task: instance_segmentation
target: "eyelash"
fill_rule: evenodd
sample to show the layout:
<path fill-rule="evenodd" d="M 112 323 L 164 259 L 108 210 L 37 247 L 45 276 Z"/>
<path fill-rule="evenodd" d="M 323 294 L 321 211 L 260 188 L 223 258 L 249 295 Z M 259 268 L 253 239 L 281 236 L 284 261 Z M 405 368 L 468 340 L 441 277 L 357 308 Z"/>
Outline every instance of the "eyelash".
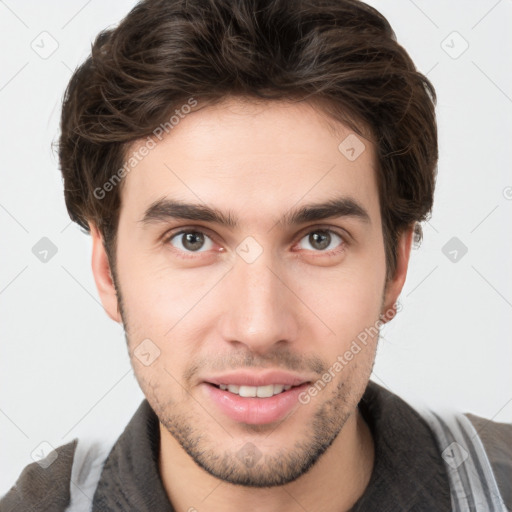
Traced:
<path fill-rule="evenodd" d="M 300 234 L 296 243 L 300 242 L 305 236 L 315 232 L 324 232 L 334 234 L 343 240 L 337 248 L 326 251 L 313 251 L 319 253 L 312 257 L 319 257 L 332 256 L 344 252 L 349 244 L 347 237 L 343 232 L 324 226 L 314 226 L 312 229 L 310 228 L 306 231 Z M 193 232 L 196 233 L 200 233 L 208 237 L 215 243 L 215 237 L 211 235 L 209 231 L 204 228 L 191 226 L 191 227 L 180 228 L 180 230 L 168 232 L 164 235 L 164 243 L 167 244 L 174 238 L 180 235 Z M 208 251 L 201 251 L 195 252 L 189 251 L 185 252 L 179 249 L 173 248 L 181 258 L 188 259 L 193 259 L 198 257 L 197 255 Z"/>

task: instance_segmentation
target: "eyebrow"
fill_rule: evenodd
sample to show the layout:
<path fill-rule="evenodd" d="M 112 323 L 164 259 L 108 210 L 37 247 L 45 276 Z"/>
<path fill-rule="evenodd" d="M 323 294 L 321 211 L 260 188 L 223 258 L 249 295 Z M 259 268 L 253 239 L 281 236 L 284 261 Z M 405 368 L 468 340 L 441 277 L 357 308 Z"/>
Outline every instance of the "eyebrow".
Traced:
<path fill-rule="evenodd" d="M 238 221 L 232 212 L 225 213 L 215 208 L 202 204 L 195 204 L 167 198 L 162 198 L 151 204 L 146 210 L 140 222 L 145 225 L 156 223 L 162 223 L 172 220 L 185 220 L 211 222 L 234 229 L 238 227 Z M 308 204 L 287 212 L 275 223 L 284 226 L 295 225 L 332 218 L 351 217 L 371 226 L 370 215 L 364 207 L 353 198 L 345 196 L 341 196 L 324 202 Z"/>

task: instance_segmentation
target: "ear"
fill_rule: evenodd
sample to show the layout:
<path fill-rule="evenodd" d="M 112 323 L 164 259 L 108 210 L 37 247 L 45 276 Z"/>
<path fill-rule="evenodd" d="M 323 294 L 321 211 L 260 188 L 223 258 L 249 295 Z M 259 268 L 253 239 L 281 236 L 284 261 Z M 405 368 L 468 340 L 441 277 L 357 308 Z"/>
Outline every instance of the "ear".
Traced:
<path fill-rule="evenodd" d="M 387 282 L 383 302 L 383 308 L 381 312 L 381 319 L 383 323 L 389 322 L 397 313 L 397 301 L 405 282 L 407 273 L 414 232 L 414 224 L 400 234 L 397 246 L 397 261 L 395 275 Z"/>
<path fill-rule="evenodd" d="M 94 224 L 89 223 L 90 231 L 93 245 L 92 250 L 92 269 L 96 286 L 100 296 L 101 301 L 106 312 L 110 318 L 116 322 L 121 323 L 122 319 L 119 311 L 119 307 L 117 295 L 111 272 L 107 254 L 104 247 L 102 235 Z"/>

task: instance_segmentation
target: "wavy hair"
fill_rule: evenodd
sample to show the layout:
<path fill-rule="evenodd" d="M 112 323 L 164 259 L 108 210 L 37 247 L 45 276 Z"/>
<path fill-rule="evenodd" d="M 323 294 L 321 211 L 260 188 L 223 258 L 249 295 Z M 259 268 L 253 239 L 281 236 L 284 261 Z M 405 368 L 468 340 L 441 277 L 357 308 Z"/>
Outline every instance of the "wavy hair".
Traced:
<path fill-rule="evenodd" d="M 398 42 L 389 22 L 377 10 L 358 0 L 146 0 L 138 3 L 117 26 L 100 32 L 95 39 L 89 57 L 75 70 L 63 98 L 58 156 L 64 183 L 65 202 L 71 219 L 88 232 L 90 221 L 100 229 L 111 265 L 115 265 L 116 233 L 121 202 L 122 182 L 100 198 L 95 191 L 106 183 L 123 165 L 132 143 L 153 133 L 156 127 L 167 122 L 171 114 L 193 96 L 201 106 L 213 105 L 233 95 L 261 101 L 282 100 L 312 102 L 330 118 L 343 123 L 375 144 L 377 156 L 377 176 L 388 279 L 395 274 L 398 237 L 404 229 L 414 227 L 414 240 L 418 245 L 422 239 L 421 222 L 428 219 L 432 208 L 438 160 L 437 126 L 435 113 L 436 93 L 430 81 L 418 71 L 407 52 Z"/>

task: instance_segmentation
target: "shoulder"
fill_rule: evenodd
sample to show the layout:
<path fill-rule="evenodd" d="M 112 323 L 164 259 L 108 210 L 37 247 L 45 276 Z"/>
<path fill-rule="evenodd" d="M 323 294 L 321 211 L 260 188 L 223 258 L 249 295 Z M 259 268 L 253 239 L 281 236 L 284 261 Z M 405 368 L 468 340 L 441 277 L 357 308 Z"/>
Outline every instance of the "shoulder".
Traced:
<path fill-rule="evenodd" d="M 464 414 L 470 421 L 484 448 L 490 463 L 502 497 L 508 508 L 512 511 L 512 423 L 505 423 L 497 422 L 469 413 Z"/>
<path fill-rule="evenodd" d="M 491 451 L 496 453 L 499 449 L 501 455 L 510 459 L 512 459 L 512 423 L 505 423 L 497 422 L 469 413 L 463 414 L 469 419 L 476 430 L 480 438 L 490 453 Z"/>
<path fill-rule="evenodd" d="M 90 510 L 94 493 L 105 461 L 114 443 L 115 439 L 80 438 L 60 446 L 51 452 L 44 458 L 25 467 L 13 486 L 0 500 L 0 511 L 18 512 L 32 510 L 58 512 L 84 512 Z"/>
<path fill-rule="evenodd" d="M 64 511 L 70 500 L 70 482 L 72 466 L 78 439 L 74 439 L 70 442 L 55 449 L 42 459 L 26 466 L 12 487 L 0 500 L 0 509 L 15 512 L 29 510 L 51 510 L 57 512 Z"/>
<path fill-rule="evenodd" d="M 453 499 L 464 509 L 472 510 L 479 506 L 487 506 L 486 510 L 499 510 L 512 509 L 512 424 L 500 423 L 471 414 L 452 411 L 435 411 L 423 409 L 421 413 L 437 439 L 440 451 L 448 472 Z"/>

